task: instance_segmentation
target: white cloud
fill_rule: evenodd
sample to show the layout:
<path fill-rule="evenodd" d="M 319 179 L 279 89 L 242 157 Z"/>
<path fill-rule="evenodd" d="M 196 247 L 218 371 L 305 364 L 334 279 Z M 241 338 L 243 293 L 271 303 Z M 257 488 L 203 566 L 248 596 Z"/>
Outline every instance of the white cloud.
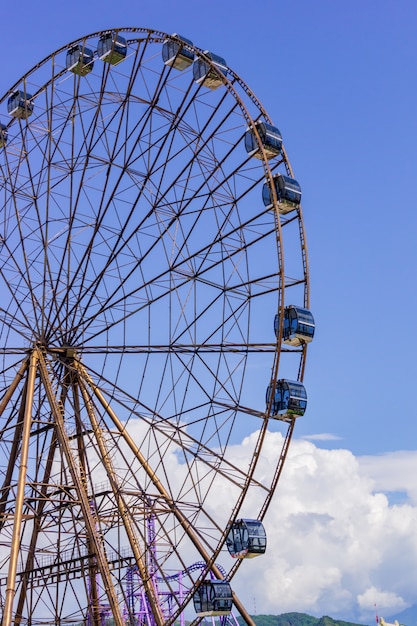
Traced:
<path fill-rule="evenodd" d="M 341 437 L 331 433 L 319 433 L 315 434 L 307 435 L 303 436 L 304 441 L 305 440 L 312 441 L 336 441 L 341 439 Z"/>
<path fill-rule="evenodd" d="M 243 562 L 232 582 L 232 587 L 250 612 L 277 614 L 296 611 L 365 623 L 375 622 L 375 604 L 381 616 L 394 615 L 414 603 L 417 574 L 417 495 L 414 479 L 417 468 L 417 452 L 399 452 L 378 456 L 356 457 L 346 449 L 324 450 L 310 441 L 293 439 L 278 487 L 264 523 L 268 537 L 267 553 L 263 556 Z M 187 484 L 185 476 L 187 468 L 176 453 L 177 446 L 172 444 L 164 453 L 165 480 L 169 479 L 172 490 Z M 270 474 L 276 463 L 277 453 L 282 447 L 282 433 L 276 432 L 267 435 L 257 471 L 259 478 Z M 215 501 L 205 504 L 219 520 L 230 511 L 231 494 L 229 482 L 220 480 L 216 484 Z M 229 460 L 237 466 L 244 467 L 252 453 L 256 432 L 231 448 Z M 144 425 L 135 420 L 131 427 L 134 439 L 149 450 L 157 449 L 156 441 L 146 442 Z M 404 504 L 391 505 L 387 495 L 393 491 L 403 492 L 407 498 Z M 250 517 L 251 510 L 259 510 L 259 501 L 245 503 L 245 516 Z M 219 562 L 231 558 L 226 549 Z M 250 497 L 257 498 L 261 494 L 255 490 Z M 187 563 L 190 555 L 182 554 Z"/>
<path fill-rule="evenodd" d="M 381 615 L 392 615 L 413 604 L 415 599 L 415 581 L 417 577 L 417 511 L 414 486 L 411 479 L 416 475 L 417 452 L 397 453 L 380 457 L 357 458 L 347 450 L 323 450 L 304 440 L 293 440 L 283 473 L 265 523 L 268 535 L 267 555 L 244 563 L 233 581 L 233 586 L 238 594 L 247 599 L 249 588 L 259 613 L 278 613 L 290 611 L 300 611 L 320 616 L 325 615 L 371 623 L 375 618 L 375 603 Z M 393 489 L 406 492 L 409 496 L 409 503 L 391 506 L 385 493 Z"/>
<path fill-rule="evenodd" d="M 373 480 L 375 489 L 381 489 L 388 492 L 406 492 L 409 499 L 413 504 L 417 504 L 417 481 L 414 479 L 417 474 L 417 455 L 415 451 L 397 451 L 375 456 L 366 456 L 358 458 L 361 468 L 361 473 L 368 476 Z"/>
<path fill-rule="evenodd" d="M 388 613 L 391 613 L 406 608 L 406 604 L 402 598 L 395 593 L 387 591 L 382 591 L 375 587 L 370 587 L 362 594 L 358 596 L 358 604 L 366 610 L 373 601 L 376 609 L 380 606 L 383 606 Z"/>

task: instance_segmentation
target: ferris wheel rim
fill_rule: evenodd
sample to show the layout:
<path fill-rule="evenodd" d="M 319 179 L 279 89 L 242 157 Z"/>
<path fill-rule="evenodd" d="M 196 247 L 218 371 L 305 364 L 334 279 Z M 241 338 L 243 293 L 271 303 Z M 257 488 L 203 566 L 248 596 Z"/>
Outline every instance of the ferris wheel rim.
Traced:
<path fill-rule="evenodd" d="M 239 106 L 246 111 L 247 115 L 246 123 L 254 124 L 256 120 L 251 117 L 245 106 L 241 97 L 235 89 L 234 84 L 237 84 L 248 95 L 251 100 L 259 109 L 260 113 L 265 119 L 270 121 L 266 112 L 249 89 L 238 76 L 235 72 L 230 71 L 231 78 L 224 78 L 223 82 L 229 94 L 237 101 L 239 101 Z M 233 521 L 239 513 L 243 501 L 247 490 L 251 484 L 260 450 L 267 431 L 267 419 L 264 419 L 259 430 L 259 437 L 251 467 L 248 472 L 247 489 L 241 491 L 241 496 L 236 503 L 233 512 L 229 518 L 229 522 Z M 84 42 L 93 37 L 110 31 L 102 30 L 74 41 L 59 49 L 47 57 L 40 63 L 27 73 L 13 86 L 12 91 L 31 77 L 32 73 L 37 71 L 41 66 L 47 64 L 60 53 L 65 52 L 69 47 L 82 41 Z M 174 37 L 158 31 L 152 31 L 148 29 L 131 29 L 112 29 L 112 31 L 121 32 L 139 32 L 148 33 L 148 39 L 153 34 L 157 39 L 158 43 L 162 43 L 165 38 Z M 219 543 L 216 551 L 212 554 L 208 564 L 209 568 L 213 566 L 224 544 L 225 534 Z M 280 348 L 276 348 L 275 351 L 272 380 L 276 380 L 278 376 L 278 363 Z M 262 163 L 267 178 L 272 179 L 272 174 L 268 163 L 268 159 L 264 156 Z M 61 345 L 51 346 L 47 346 L 53 354 L 61 350 L 65 350 L 66 343 L 64 341 Z M 293 174 L 290 166 L 284 150 L 283 152 L 282 162 L 288 173 Z M 305 261 L 304 268 L 304 283 L 308 294 L 308 284 L 307 261 Z M 37 348 L 40 343 L 38 338 L 32 348 L 27 346 L 21 350 L 27 352 Z M 282 240 L 280 219 L 278 214 L 277 225 L 279 242 Z M 85 345 L 75 342 L 74 347 L 79 348 L 81 353 L 84 346 L 88 352 L 88 339 Z M 298 218 L 301 230 L 304 232 L 304 228 L 301 213 Z M 129 345 L 135 345 L 127 343 L 122 349 L 124 350 L 129 349 Z M 8 94 L 0 100 L 0 104 L 4 102 Z M 282 297 L 281 306 L 281 310 L 283 310 L 284 302 Z M 266 412 L 266 417 L 268 417 L 270 410 L 270 406 Z M 281 272 L 283 275 L 283 260 L 281 263 Z M 15 317 L 11 319 L 10 325 L 15 321 Z M 290 423 L 293 427 L 295 417 Z M 204 51 L 198 51 L 204 57 Z M 166 344 L 165 349 L 169 349 L 169 344 Z M 38 93 L 41 93 L 43 88 L 41 87 Z M 261 519 L 265 512 L 261 512 Z M 282 279 L 283 286 L 286 281 Z M 54 77 L 50 80 L 53 84 Z M 284 292 L 284 286 L 280 291 Z M 222 351 L 226 350 L 223 345 Z M 19 283 L 19 290 L 21 287 L 21 283 Z M 94 344 L 91 349 L 94 350 Z M 270 495 L 272 496 L 273 490 Z"/>

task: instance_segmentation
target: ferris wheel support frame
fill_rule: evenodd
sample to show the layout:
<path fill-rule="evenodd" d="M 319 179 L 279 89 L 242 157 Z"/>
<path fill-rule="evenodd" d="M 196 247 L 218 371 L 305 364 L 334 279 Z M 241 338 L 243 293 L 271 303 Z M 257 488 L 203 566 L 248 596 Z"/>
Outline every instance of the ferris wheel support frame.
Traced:
<path fill-rule="evenodd" d="M 148 474 L 149 477 L 167 504 L 171 507 L 173 515 L 177 518 L 181 525 L 186 531 L 192 541 L 207 564 L 206 571 L 210 571 L 220 580 L 225 578 L 214 562 L 214 556 L 210 556 L 195 533 L 193 527 L 187 519 L 177 507 L 173 506 L 170 496 L 140 450 L 115 413 L 97 386 L 95 385 L 80 361 L 76 361 L 76 368 L 80 371 L 105 411 L 108 415 L 120 433 L 123 433 L 125 440 L 134 454 L 138 458 Z M 233 591 L 233 601 L 236 607 L 249 626 L 256 626 L 253 620 L 235 593 Z M 146 581 L 146 572 L 144 569 L 143 575 Z M 174 615 L 173 617 L 174 621 L 178 615 Z M 179 616 L 181 611 L 177 611 Z"/>

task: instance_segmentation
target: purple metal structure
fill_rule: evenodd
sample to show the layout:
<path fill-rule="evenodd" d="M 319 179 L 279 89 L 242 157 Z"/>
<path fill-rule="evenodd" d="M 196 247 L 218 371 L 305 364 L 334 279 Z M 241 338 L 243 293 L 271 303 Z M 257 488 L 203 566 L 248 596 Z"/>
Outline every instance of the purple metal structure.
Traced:
<path fill-rule="evenodd" d="M 127 596 L 131 614 L 134 615 L 135 624 L 142 626 L 155 626 L 150 606 L 136 567 L 133 567 L 128 573 L 127 587 L 128 591 Z M 170 577 L 170 583 L 177 582 L 177 586 L 165 591 L 159 590 L 158 593 L 164 616 L 167 622 L 169 622 L 175 609 L 178 599 L 182 602 L 187 600 L 186 596 L 191 594 L 189 590 L 185 590 L 182 584 L 182 580 L 183 576 L 188 575 L 192 572 L 203 572 L 207 566 L 205 562 L 191 564 L 184 572 L 178 572 Z M 232 611 L 228 616 L 220 616 L 217 620 L 224 625 L 229 624 L 238 625 L 237 619 Z M 178 618 L 180 626 L 185 626 L 186 617 L 183 611 Z M 221 566 L 217 565 L 220 571 L 226 576 L 226 572 Z M 217 621 L 213 616 L 209 621 L 213 624 Z M 213 581 L 213 574 L 209 577 Z M 135 577 L 138 583 L 135 586 Z"/>
<path fill-rule="evenodd" d="M 166 622 L 170 622 L 177 603 L 187 604 L 187 597 L 192 593 L 184 588 L 182 582 L 183 577 L 187 577 L 193 572 L 205 572 L 207 563 L 200 561 L 191 565 L 184 571 L 178 572 L 164 579 L 158 579 L 154 563 L 157 563 L 157 549 L 155 525 L 155 517 L 151 512 L 147 519 L 148 570 L 156 593 L 159 597 L 163 615 Z M 137 567 L 135 565 L 126 572 L 126 593 L 127 607 L 126 616 L 129 616 L 129 624 L 132 620 L 136 626 L 155 626 L 151 607 Z M 239 626 L 235 616 L 231 611 L 230 615 L 221 616 L 217 619 L 221 626 Z M 185 614 L 183 611 L 178 617 L 180 626 L 185 626 Z M 217 563 L 217 567 L 224 579 L 228 578 L 226 572 L 222 566 Z M 161 590 L 158 585 L 170 583 L 170 589 Z M 214 625 L 217 620 L 212 616 L 209 621 Z M 209 575 L 210 580 L 215 580 L 212 572 L 210 570 Z M 177 587 L 171 586 L 175 582 Z"/>

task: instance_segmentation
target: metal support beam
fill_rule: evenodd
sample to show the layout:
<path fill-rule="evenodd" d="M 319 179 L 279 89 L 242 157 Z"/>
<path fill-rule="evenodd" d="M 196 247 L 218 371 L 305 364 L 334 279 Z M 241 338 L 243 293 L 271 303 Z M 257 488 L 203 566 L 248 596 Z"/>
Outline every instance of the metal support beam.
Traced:
<path fill-rule="evenodd" d="M 130 435 L 109 404 L 99 388 L 94 383 L 85 368 L 78 361 L 74 363 L 79 370 L 100 403 L 113 422 L 116 427 L 148 475 L 148 476 L 175 516 L 200 554 L 203 559 L 207 564 L 210 571 L 212 571 L 216 578 L 222 580 L 223 576 L 216 564 L 211 562 L 212 560 L 209 554 L 202 544 L 192 525 L 182 512 L 176 505 L 158 477 Z M 254 622 L 237 596 L 233 593 L 233 601 L 236 607 L 248 626 L 256 626 Z"/>
<path fill-rule="evenodd" d="M 53 390 L 47 367 L 47 362 L 43 353 L 39 351 L 39 366 L 42 382 L 44 386 L 55 422 L 59 446 L 66 460 L 71 477 L 78 496 L 87 534 L 96 555 L 98 568 L 103 581 L 114 620 L 116 626 L 125 626 L 116 591 L 101 538 L 96 528 L 95 521 L 92 513 L 88 496 L 83 478 L 80 474 L 80 470 L 74 457 L 65 428 L 64 417 L 64 409 L 62 405 L 57 399 Z"/>
<path fill-rule="evenodd" d="M 117 476 L 112 466 L 111 460 L 105 444 L 102 431 L 98 423 L 92 401 L 82 380 L 79 380 L 80 389 L 83 398 L 84 404 L 87 409 L 94 434 L 99 447 L 101 458 L 108 477 L 127 536 L 148 598 L 157 626 L 163 626 L 165 621 L 160 604 L 159 599 L 154 588 L 152 579 L 147 569 L 134 528 L 133 522 L 129 512 L 129 508 L 122 495 L 118 485 Z"/>
<path fill-rule="evenodd" d="M 25 398 L 24 420 L 23 424 L 17 492 L 10 558 L 3 616 L 2 622 L 2 626 L 11 626 L 13 619 L 13 603 L 16 591 L 15 587 L 16 583 L 16 576 L 18 559 L 20 547 L 20 538 L 23 511 L 25 487 L 28 465 L 29 442 L 32 419 L 32 413 L 35 379 L 37 367 L 38 355 L 37 350 L 33 350 L 30 360 L 27 388 Z"/>

